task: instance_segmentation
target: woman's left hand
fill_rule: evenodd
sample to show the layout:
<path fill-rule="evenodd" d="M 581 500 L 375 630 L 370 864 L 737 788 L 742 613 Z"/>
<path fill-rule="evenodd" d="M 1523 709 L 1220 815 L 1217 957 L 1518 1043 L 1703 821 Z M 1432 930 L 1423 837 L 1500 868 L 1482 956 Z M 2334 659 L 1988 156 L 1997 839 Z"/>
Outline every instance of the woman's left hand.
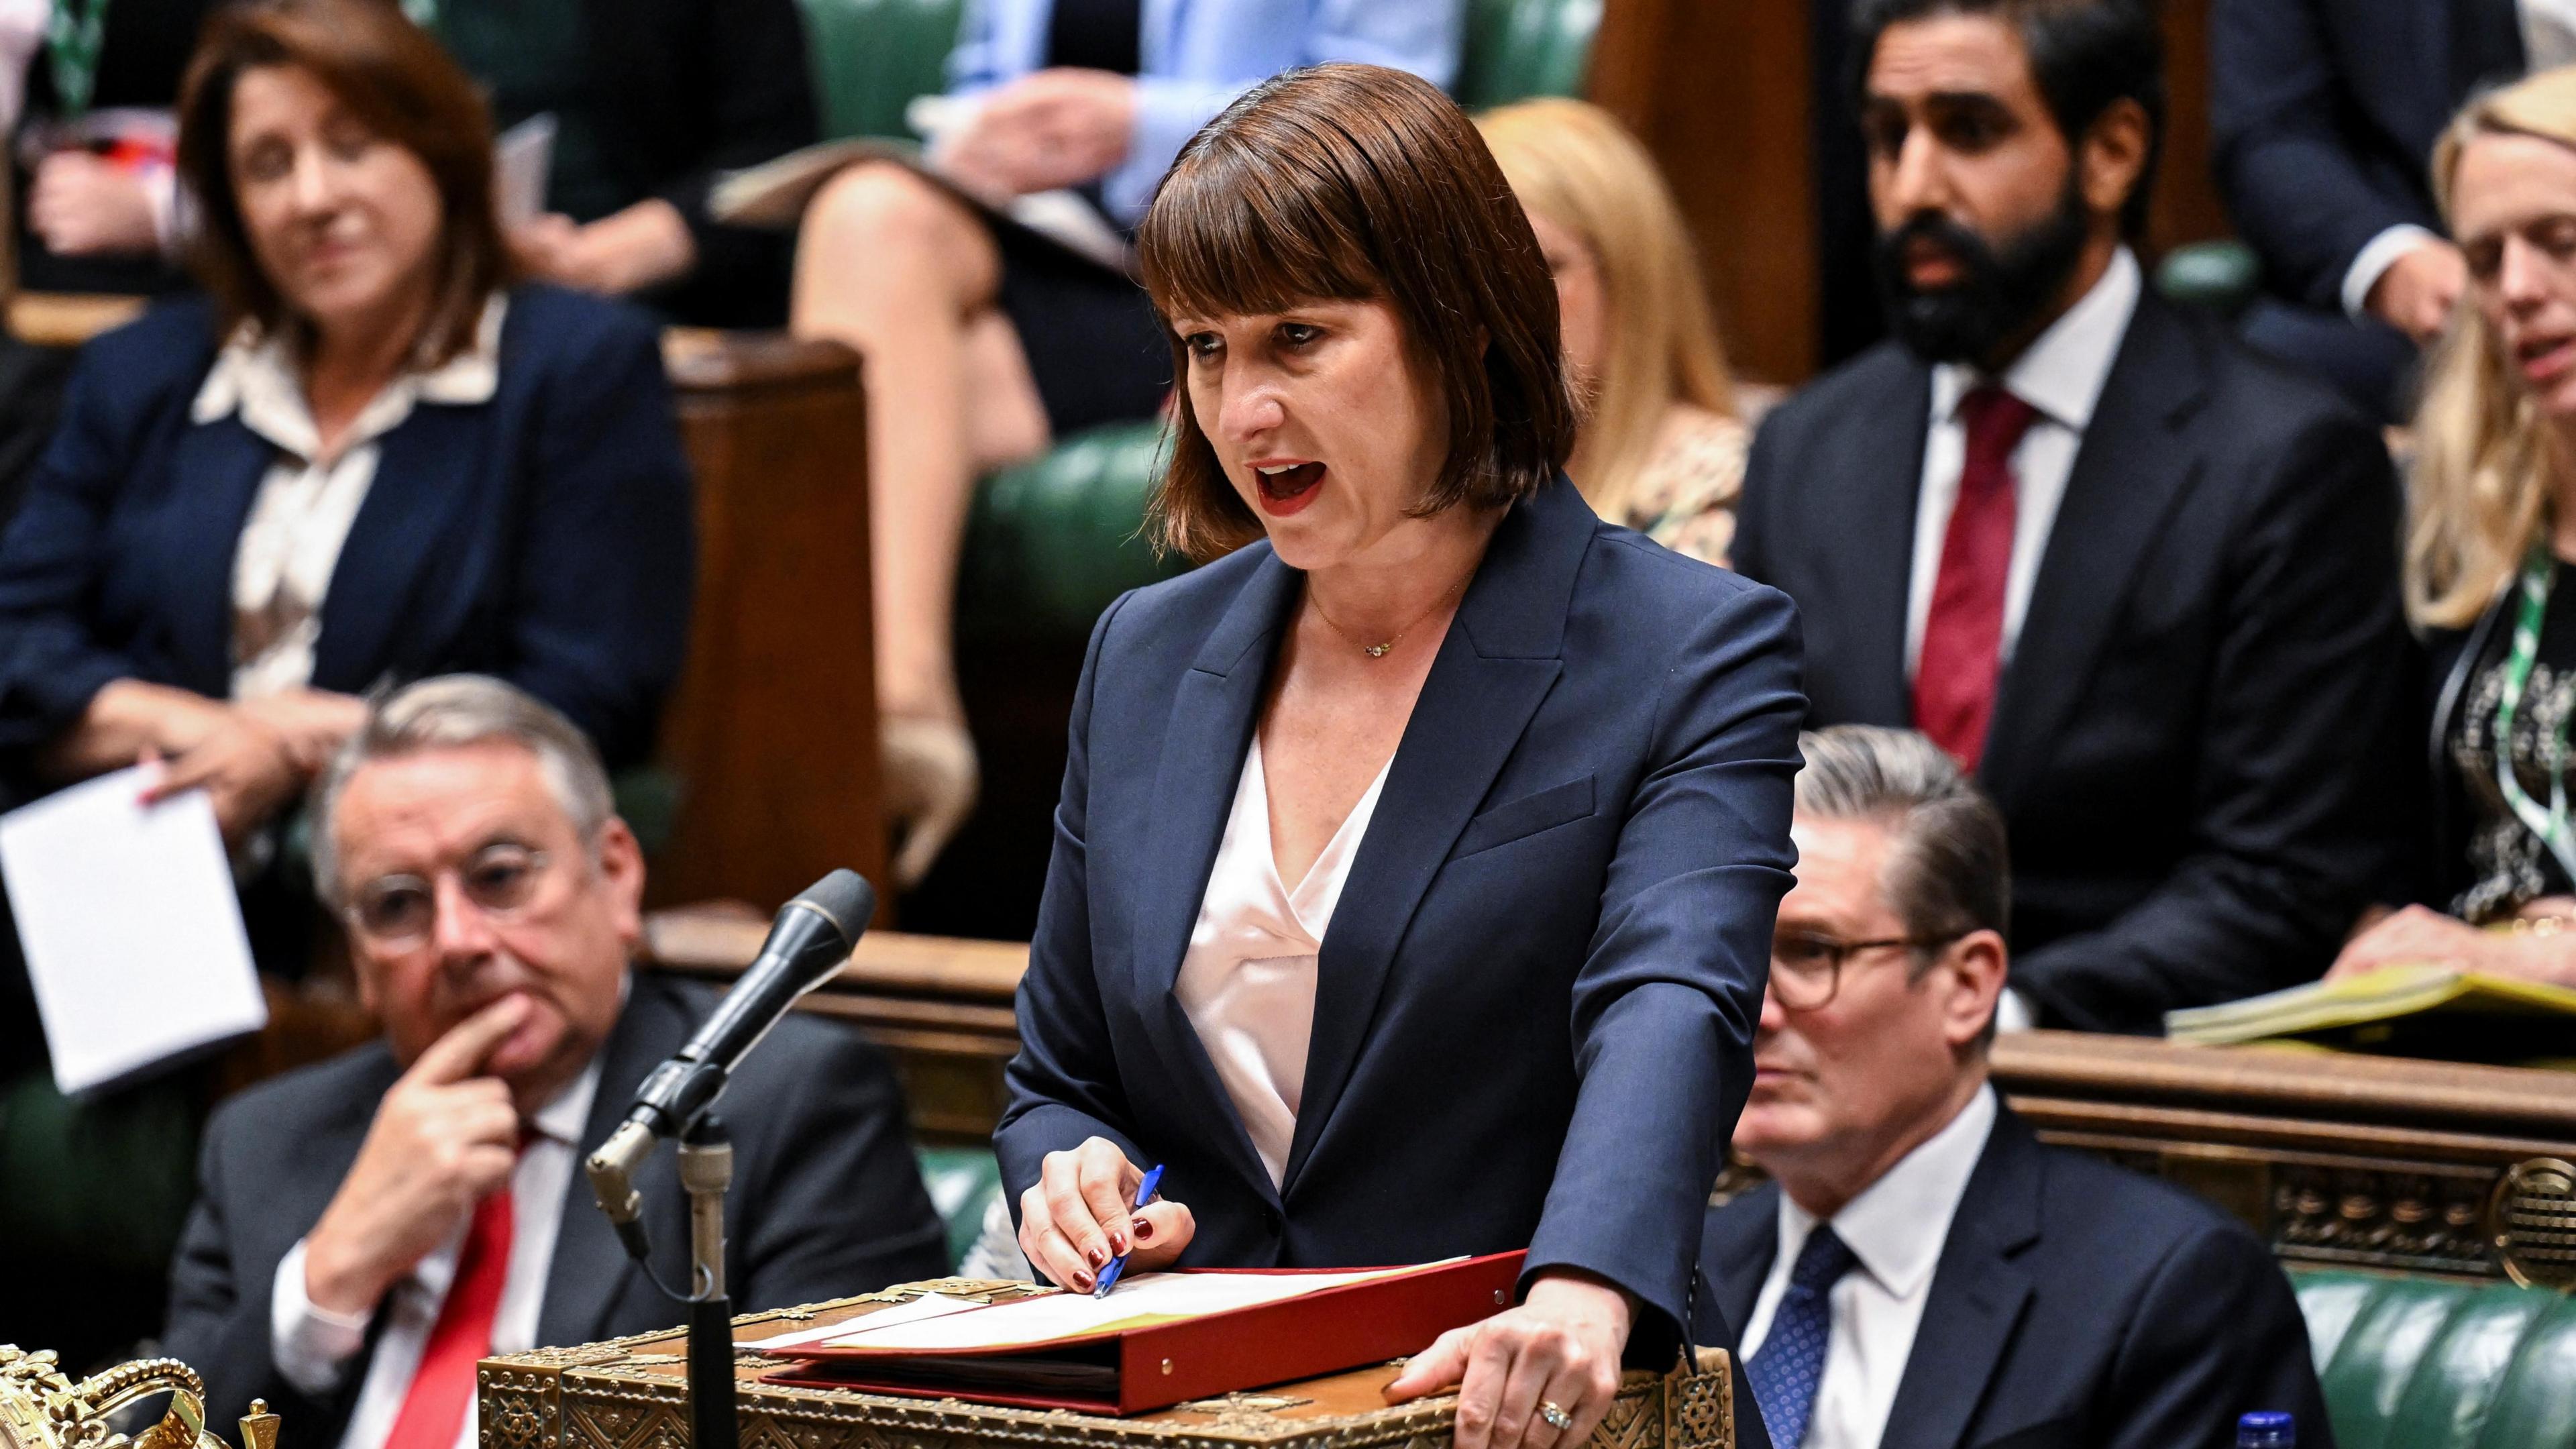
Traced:
<path fill-rule="evenodd" d="M 1136 82 L 1130 77 L 1105 71 L 1060 67 L 1036 71 L 992 93 L 959 135 L 936 148 L 937 165 L 954 180 L 979 195 L 999 199 L 1087 183 L 1107 174 L 1127 157 L 1136 120 Z"/>
<path fill-rule="evenodd" d="M 1592 1275 L 1553 1269 L 1540 1275 L 1523 1304 L 1470 1326 L 1445 1333 L 1384 1390 L 1390 1404 L 1459 1386 L 1454 1449 L 1569 1449 L 1586 1441 L 1615 1398 L 1621 1381 L 1621 1360 L 1634 1318 L 1634 1302 L 1627 1293 Z M 1550 1406 L 1567 1419 L 1561 1428 L 1545 1416 Z"/>
<path fill-rule="evenodd" d="M 521 265 L 533 277 L 601 295 L 625 295 L 681 278 L 696 266 L 695 242 L 679 209 L 661 198 L 648 198 L 586 225 L 554 213 L 538 216 L 514 229 L 508 241 Z"/>
<path fill-rule="evenodd" d="M 2398 964 L 2427 964 L 2457 971 L 2484 969 L 2497 939 L 2453 917 L 2418 905 L 2411 905 L 2383 917 L 2348 942 L 2325 976 L 2329 980 L 2346 978 L 2384 966 Z"/>

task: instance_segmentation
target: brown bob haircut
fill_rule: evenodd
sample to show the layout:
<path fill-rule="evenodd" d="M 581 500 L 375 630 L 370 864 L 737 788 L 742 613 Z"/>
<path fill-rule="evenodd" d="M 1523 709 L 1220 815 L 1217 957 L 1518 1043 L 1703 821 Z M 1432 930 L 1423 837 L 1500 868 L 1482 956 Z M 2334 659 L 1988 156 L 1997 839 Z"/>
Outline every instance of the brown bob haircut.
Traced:
<path fill-rule="evenodd" d="M 1384 300 L 1401 316 L 1417 365 L 1429 369 L 1445 402 L 1450 435 L 1445 467 L 1411 511 L 1424 517 L 1460 504 L 1499 508 L 1554 479 L 1574 444 L 1578 413 L 1562 373 L 1555 287 L 1524 213 L 1474 125 L 1440 89 L 1406 71 L 1344 62 L 1285 72 L 1241 96 L 1183 146 L 1137 235 L 1141 277 L 1163 319 L 1273 314 L 1320 301 Z M 1225 475 L 1189 401 L 1187 346 L 1173 336 L 1177 410 L 1169 457 L 1152 502 L 1152 526 L 1161 545 L 1203 562 L 1263 535 Z"/>
<path fill-rule="evenodd" d="M 406 18 L 391 0 L 253 0 L 220 8 L 210 17 L 181 89 L 177 164 L 181 180 L 199 208 L 201 220 L 190 261 L 219 304 L 226 333 L 247 318 L 269 333 L 301 324 L 260 265 L 246 231 L 228 165 L 233 96 L 244 72 L 267 67 L 295 67 L 310 73 L 360 123 L 382 140 L 417 155 L 433 178 L 443 207 L 432 304 L 417 344 L 427 365 L 442 363 L 471 346 L 487 295 L 511 280 L 513 267 L 494 212 L 491 120 L 480 92 L 433 38 Z"/>

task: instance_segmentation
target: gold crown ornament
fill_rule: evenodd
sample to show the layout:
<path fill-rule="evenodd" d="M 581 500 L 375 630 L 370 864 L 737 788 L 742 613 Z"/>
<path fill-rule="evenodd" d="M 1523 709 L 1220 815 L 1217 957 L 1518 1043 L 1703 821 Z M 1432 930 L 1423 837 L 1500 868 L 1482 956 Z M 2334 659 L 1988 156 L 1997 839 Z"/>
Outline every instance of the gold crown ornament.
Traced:
<path fill-rule="evenodd" d="M 231 1449 L 204 1425 L 204 1385 L 194 1370 L 176 1359 L 135 1360 L 75 1383 L 61 1372 L 52 1351 L 31 1352 L 0 1343 L 0 1449 Z M 136 1436 L 116 1432 L 110 1418 L 120 1409 L 161 1392 L 170 1394 L 170 1405 L 160 1420 Z M 242 1449 L 276 1449 L 279 1417 L 255 1399 L 249 1415 L 241 1419 Z"/>

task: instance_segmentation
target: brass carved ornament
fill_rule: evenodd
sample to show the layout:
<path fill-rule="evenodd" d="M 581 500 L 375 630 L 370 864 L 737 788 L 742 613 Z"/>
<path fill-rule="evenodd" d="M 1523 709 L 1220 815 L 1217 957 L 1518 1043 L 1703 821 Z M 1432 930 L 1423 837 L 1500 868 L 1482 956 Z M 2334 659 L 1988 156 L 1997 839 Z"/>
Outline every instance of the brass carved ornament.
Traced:
<path fill-rule="evenodd" d="M 0 1449 L 231 1449 L 220 1436 L 205 1429 L 204 1386 L 196 1372 L 179 1360 L 164 1358 L 132 1361 L 76 1382 L 61 1372 L 54 1353 L 0 1344 Z M 240 1420 L 241 1449 L 276 1449 L 279 1417 L 255 1399 L 250 1414 Z M 164 1392 L 171 1400 L 162 1418 L 138 1434 L 118 1433 L 111 1418 L 118 1410 Z"/>

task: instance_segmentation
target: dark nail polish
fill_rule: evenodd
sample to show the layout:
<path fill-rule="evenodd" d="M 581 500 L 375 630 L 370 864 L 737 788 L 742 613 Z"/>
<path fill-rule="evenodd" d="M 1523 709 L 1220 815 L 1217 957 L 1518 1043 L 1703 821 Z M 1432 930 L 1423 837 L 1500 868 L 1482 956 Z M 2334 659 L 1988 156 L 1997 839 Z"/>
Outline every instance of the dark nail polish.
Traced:
<path fill-rule="evenodd" d="M 1077 1271 L 1073 1276 L 1073 1282 L 1071 1286 L 1078 1291 L 1089 1292 L 1095 1287 L 1096 1279 L 1090 1271 Z"/>
<path fill-rule="evenodd" d="M 1152 1234 L 1152 1228 L 1149 1220 L 1139 1217 L 1131 1220 L 1130 1227 L 1134 1240 L 1140 1243 L 1150 1241 Z"/>

